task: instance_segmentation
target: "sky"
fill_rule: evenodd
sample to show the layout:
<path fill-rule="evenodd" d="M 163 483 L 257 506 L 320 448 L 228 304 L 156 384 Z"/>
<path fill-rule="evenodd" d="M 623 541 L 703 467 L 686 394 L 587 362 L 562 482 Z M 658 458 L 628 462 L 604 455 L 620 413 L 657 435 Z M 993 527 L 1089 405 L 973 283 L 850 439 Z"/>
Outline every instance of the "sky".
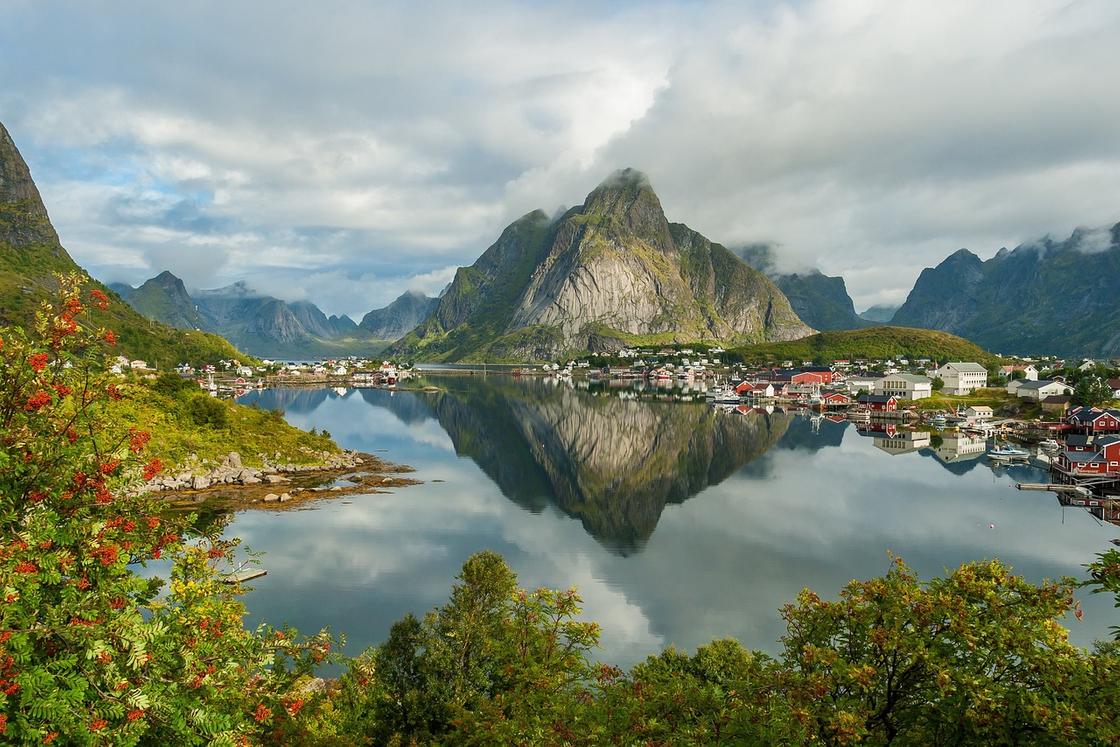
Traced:
<path fill-rule="evenodd" d="M 844 276 L 857 307 L 902 302 L 920 271 L 965 246 L 986 259 L 1000 248 L 1120 221 L 1120 3 L 1108 0 L 738 2 L 586 3 L 374 3 L 355 0 L 196 2 L 0 0 L 0 114 L 31 168 L 64 244 L 77 261 L 102 280 L 137 284 L 167 268 L 198 289 L 240 281 L 287 300 L 310 299 L 328 313 L 364 314 L 411 288 L 437 294 L 459 266 L 471 264 L 510 221 L 531 210 L 574 205 L 610 173 L 627 165 L 647 173 L 669 216 L 726 245 L 772 243 L 783 271 L 814 269 Z"/>

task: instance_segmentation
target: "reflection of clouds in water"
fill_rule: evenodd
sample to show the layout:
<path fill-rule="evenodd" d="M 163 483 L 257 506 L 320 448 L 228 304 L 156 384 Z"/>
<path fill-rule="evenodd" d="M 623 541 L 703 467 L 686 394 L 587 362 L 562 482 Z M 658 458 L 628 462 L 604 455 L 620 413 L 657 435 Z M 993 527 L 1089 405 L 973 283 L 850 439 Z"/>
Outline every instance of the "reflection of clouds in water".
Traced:
<path fill-rule="evenodd" d="M 831 596 L 848 580 L 881 574 L 888 568 L 888 549 L 904 557 L 925 579 L 968 560 L 999 556 L 1032 581 L 1082 573 L 1081 568 L 1116 530 L 1099 526 L 1082 510 L 1061 511 L 1050 494 L 1014 492 L 1011 478 L 980 468 L 959 476 L 920 454 L 889 456 L 849 428 L 838 445 L 823 445 L 796 420 L 785 439 L 799 448 L 776 448 L 683 504 L 667 506 L 645 549 L 625 557 L 612 553 L 556 508 L 533 513 L 510 502 L 474 462 L 447 451 L 448 438 L 435 420 L 421 414 L 404 418 L 351 396 L 344 401 L 329 397 L 300 417 L 306 427 L 325 427 L 352 448 L 390 448 L 389 457 L 417 466 L 423 484 L 384 494 L 324 502 L 314 511 L 239 514 L 229 531 L 267 554 L 263 563 L 270 573 L 246 600 L 254 614 L 273 623 L 288 620 L 308 631 L 328 624 L 348 634 L 351 653 L 384 639 L 390 624 L 407 612 L 421 613 L 443 602 L 463 560 L 485 548 L 503 553 L 525 586 L 579 587 L 587 618 L 604 624 L 602 657 L 625 665 L 668 643 L 691 649 L 716 637 L 735 636 L 751 647 L 773 650 L 783 630 L 777 609 L 806 585 Z M 1086 623 L 1071 623 L 1075 640 L 1083 644 L 1104 633 L 1117 616 L 1102 595 L 1085 595 Z"/>

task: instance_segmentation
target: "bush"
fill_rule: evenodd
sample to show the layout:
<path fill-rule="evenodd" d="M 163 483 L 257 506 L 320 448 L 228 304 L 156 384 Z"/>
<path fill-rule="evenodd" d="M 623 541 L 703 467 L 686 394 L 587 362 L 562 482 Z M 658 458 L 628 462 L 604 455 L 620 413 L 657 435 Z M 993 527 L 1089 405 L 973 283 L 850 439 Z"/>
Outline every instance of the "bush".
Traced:
<path fill-rule="evenodd" d="M 162 471 L 160 460 L 144 458 L 150 436 L 118 414 L 118 378 L 107 374 L 106 353 L 116 340 L 112 332 L 97 326 L 98 311 L 107 307 L 107 297 L 97 289 L 83 299 L 79 277 L 59 277 L 59 304 L 42 309 L 31 333 L 15 327 L 0 330 L 0 430 L 0 738 L 4 744 L 232 744 L 249 741 L 300 741 L 305 730 L 300 714 L 305 702 L 295 684 L 331 647 L 325 634 L 309 641 L 296 640 L 292 631 L 245 630 L 239 586 L 223 583 L 223 567 L 229 564 L 236 542 L 220 541 L 216 534 L 193 533 L 188 518 L 166 513 L 162 501 L 127 488 Z M 170 562 L 170 584 L 132 571 L 159 558 Z"/>
<path fill-rule="evenodd" d="M 227 408 L 220 400 L 205 394 L 198 394 L 191 398 L 187 407 L 187 412 L 192 421 L 197 425 L 215 428 L 225 428 L 228 424 L 228 413 Z"/>
<path fill-rule="evenodd" d="M 150 385 L 152 390 L 158 393 L 169 397 L 178 398 L 185 397 L 188 393 L 200 391 L 198 385 L 193 379 L 185 378 L 174 372 L 167 371 L 161 373 Z"/>

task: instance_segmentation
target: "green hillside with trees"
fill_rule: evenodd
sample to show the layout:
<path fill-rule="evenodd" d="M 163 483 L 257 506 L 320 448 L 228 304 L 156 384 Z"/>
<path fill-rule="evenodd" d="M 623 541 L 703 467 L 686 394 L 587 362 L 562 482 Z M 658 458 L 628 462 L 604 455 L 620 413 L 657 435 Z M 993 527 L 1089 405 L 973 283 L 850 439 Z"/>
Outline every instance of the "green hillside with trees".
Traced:
<path fill-rule="evenodd" d="M 997 362 L 999 358 L 964 339 L 944 332 L 904 327 L 879 326 L 865 329 L 824 332 L 792 341 L 760 344 L 736 348 L 731 353 L 746 362 L 759 363 L 787 360 L 801 361 L 806 360 L 830 362 L 834 360 L 879 359 L 906 357 L 912 360 L 923 358 L 939 361 L 974 361 L 988 366 Z"/>

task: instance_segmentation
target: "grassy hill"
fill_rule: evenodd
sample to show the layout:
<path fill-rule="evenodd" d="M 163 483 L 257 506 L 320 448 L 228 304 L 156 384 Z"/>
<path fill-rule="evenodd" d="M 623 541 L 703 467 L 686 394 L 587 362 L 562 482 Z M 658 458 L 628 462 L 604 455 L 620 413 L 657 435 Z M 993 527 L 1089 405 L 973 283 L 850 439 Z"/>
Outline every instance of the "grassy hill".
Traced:
<path fill-rule="evenodd" d="M 884 326 L 857 330 L 823 332 L 794 341 L 759 344 L 737 348 L 731 351 L 749 363 L 761 363 L 790 359 L 795 361 L 821 359 L 828 361 L 843 359 L 882 359 L 903 356 L 911 359 L 926 358 L 937 360 L 973 361 L 986 365 L 997 362 L 998 358 L 965 339 L 940 331 L 901 327 Z"/>
<path fill-rule="evenodd" d="M 0 326 L 11 325 L 26 327 L 33 323 L 35 312 L 45 300 L 51 299 L 56 288 L 54 273 L 79 273 L 89 278 L 62 247 L 26 165 L 4 127 L 0 123 Z M 236 350 L 227 340 L 211 334 L 173 329 L 165 325 L 147 320 L 128 305 L 114 292 L 90 277 L 90 286 L 103 289 L 111 298 L 106 326 L 115 330 L 122 353 L 132 358 L 140 358 L 164 368 L 183 362 L 202 363 L 233 358 L 246 362 L 253 359 Z"/>

